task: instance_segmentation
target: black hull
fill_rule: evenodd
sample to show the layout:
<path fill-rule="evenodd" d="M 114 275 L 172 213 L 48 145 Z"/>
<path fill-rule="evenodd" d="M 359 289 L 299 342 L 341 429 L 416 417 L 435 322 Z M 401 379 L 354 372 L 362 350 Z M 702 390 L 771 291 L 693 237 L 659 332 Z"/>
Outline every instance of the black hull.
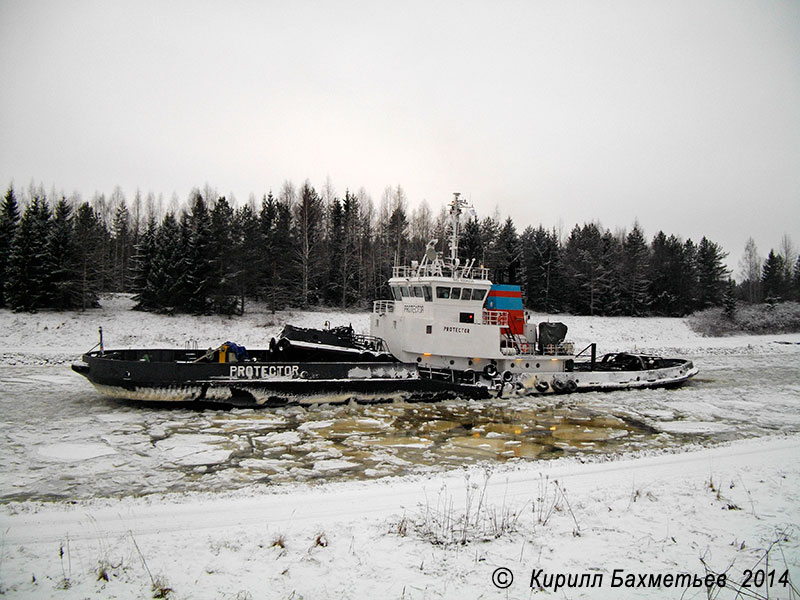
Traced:
<path fill-rule="evenodd" d="M 164 350 L 126 350 L 90 353 L 83 356 L 83 363 L 73 365 L 73 370 L 87 378 L 103 395 L 128 400 L 153 402 L 218 404 L 240 406 L 276 406 L 292 404 L 339 403 L 349 402 L 432 401 L 458 397 L 487 398 L 490 392 L 487 387 L 420 378 L 415 365 L 396 362 L 355 361 L 351 362 L 326 362 L 274 360 L 269 351 L 250 351 L 256 359 L 245 362 L 211 362 L 196 351 Z"/>

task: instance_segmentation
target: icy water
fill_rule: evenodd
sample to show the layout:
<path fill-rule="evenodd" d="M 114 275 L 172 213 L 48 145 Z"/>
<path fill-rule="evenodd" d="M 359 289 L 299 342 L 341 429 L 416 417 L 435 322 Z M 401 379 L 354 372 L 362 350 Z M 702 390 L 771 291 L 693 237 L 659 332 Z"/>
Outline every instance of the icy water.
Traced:
<path fill-rule="evenodd" d="M 800 431 L 800 351 L 779 358 L 738 354 L 693 357 L 702 373 L 681 389 L 636 391 L 419 404 L 323 406 L 309 408 L 210 410 L 168 409 L 129 404 L 100 397 L 87 382 L 64 366 L 0 366 L 0 468 L 0 501 L 63 499 L 147 494 L 168 491 L 218 491 L 260 483 L 367 478 L 425 472 L 464 465 L 537 460 L 563 456 L 593 457 L 642 450 L 658 450 L 690 443 L 706 443 L 775 433 Z"/>

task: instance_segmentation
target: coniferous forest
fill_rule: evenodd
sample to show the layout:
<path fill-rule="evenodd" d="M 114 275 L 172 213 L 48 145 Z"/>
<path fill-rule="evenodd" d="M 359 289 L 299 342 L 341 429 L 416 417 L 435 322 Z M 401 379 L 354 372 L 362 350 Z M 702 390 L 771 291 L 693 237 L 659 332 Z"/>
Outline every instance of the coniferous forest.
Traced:
<path fill-rule="evenodd" d="M 276 196 L 271 193 L 238 207 L 208 187 L 193 190 L 183 206 L 174 196 L 167 208 L 151 194 L 127 200 L 118 187 L 108 198 L 98 193 L 89 203 L 32 187 L 21 195 L 10 185 L 0 208 L 0 305 L 16 311 L 94 308 L 103 292 L 133 293 L 138 310 L 166 312 L 242 314 L 251 300 L 264 301 L 272 310 L 317 306 L 363 308 L 373 300 L 390 297 L 386 284 L 393 266 L 421 258 L 428 240 L 438 239 L 437 250 L 447 252 L 447 210 L 435 213 L 424 203 L 410 212 L 402 187 L 387 188 L 377 206 L 363 191 L 338 197 L 328 186 L 321 194 L 308 181 L 298 188 L 287 182 Z M 493 282 L 521 284 L 527 308 L 544 313 L 567 312 L 586 315 L 677 316 L 737 301 L 776 301 L 800 298 L 800 258 L 792 253 L 790 243 L 784 239 L 784 254 L 773 251 L 762 261 L 749 239 L 742 268 L 743 282 L 732 282 L 722 247 L 704 237 L 698 242 L 659 231 L 649 241 L 637 224 L 628 232 L 613 233 L 596 222 L 577 225 L 567 234 L 529 224 L 521 228 L 510 219 L 494 216 L 466 218 L 461 230 L 460 254 L 489 268 Z"/>

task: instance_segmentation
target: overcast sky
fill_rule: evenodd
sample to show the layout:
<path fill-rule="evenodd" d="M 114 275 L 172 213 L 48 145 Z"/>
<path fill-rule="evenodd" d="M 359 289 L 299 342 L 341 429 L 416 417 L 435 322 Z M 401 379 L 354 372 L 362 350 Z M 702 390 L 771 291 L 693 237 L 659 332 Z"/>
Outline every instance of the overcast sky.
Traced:
<path fill-rule="evenodd" d="M 759 0 L 483 2 L 453 1 L 397 2 L 149 2 L 0 0 L 0 185 L 26 188 L 32 182 L 89 198 L 97 191 L 108 194 L 119 184 L 129 199 L 137 189 L 185 199 L 192 188 L 207 184 L 242 201 L 280 188 L 285 180 L 323 187 L 328 177 L 339 193 L 364 187 L 377 204 L 385 187 L 403 185 L 412 209 L 424 198 L 435 212 L 458 190 L 473 202 L 479 214 L 511 215 L 520 231 L 527 224 L 564 227 L 597 219 L 609 229 L 630 228 L 637 218 L 649 239 L 660 229 L 697 240 L 704 234 L 730 251 L 734 270 L 749 235 L 764 255 L 787 232 L 800 247 L 800 2 Z"/>

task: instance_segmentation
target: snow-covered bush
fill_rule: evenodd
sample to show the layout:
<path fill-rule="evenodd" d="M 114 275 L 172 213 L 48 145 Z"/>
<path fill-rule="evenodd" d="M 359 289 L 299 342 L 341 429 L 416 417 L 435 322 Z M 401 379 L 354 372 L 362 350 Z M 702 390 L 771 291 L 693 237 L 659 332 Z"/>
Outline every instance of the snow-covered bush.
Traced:
<path fill-rule="evenodd" d="M 732 316 L 727 316 L 721 308 L 711 308 L 691 315 L 688 319 L 689 326 L 698 333 L 705 336 L 721 336 L 745 333 L 755 334 L 786 333 L 800 332 L 800 303 L 794 302 L 785 302 L 772 305 L 762 304 L 743 306 L 736 309 Z"/>

